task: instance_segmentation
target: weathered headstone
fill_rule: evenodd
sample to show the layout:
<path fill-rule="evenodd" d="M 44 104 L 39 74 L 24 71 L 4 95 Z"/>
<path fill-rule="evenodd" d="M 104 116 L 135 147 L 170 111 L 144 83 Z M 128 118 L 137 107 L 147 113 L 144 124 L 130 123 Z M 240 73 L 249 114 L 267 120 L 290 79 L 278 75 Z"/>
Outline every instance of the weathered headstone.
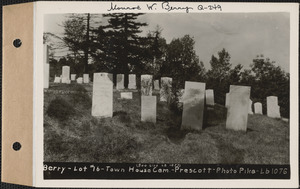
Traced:
<path fill-rule="evenodd" d="M 167 100 L 171 97 L 172 89 L 172 78 L 168 77 L 162 77 L 161 80 L 160 98 L 160 101 L 169 101 Z"/>
<path fill-rule="evenodd" d="M 107 73 L 94 73 L 93 83 L 93 87 L 92 108 L 92 116 L 101 117 L 112 117 L 113 115 L 113 82 L 110 78 L 112 77 Z"/>
<path fill-rule="evenodd" d="M 83 83 L 87 84 L 88 82 L 89 84 L 89 74 L 83 74 Z"/>
<path fill-rule="evenodd" d="M 229 97 L 229 93 L 226 93 L 225 106 L 227 109 L 229 106 L 229 101 L 230 101 Z"/>
<path fill-rule="evenodd" d="M 44 44 L 44 55 L 43 53 L 44 59 L 44 65 L 43 63 L 44 67 L 43 66 L 44 70 L 44 88 L 49 88 L 49 77 L 50 73 L 48 72 L 50 72 L 49 59 L 49 48 L 47 44 Z"/>
<path fill-rule="evenodd" d="M 254 110 L 255 114 L 263 114 L 262 111 L 262 104 L 260 102 L 256 102 L 255 104 L 254 102 Z"/>
<path fill-rule="evenodd" d="M 198 82 L 194 82 L 186 81 L 185 86 L 183 98 L 183 109 L 182 120 L 181 129 L 183 129 L 202 130 L 203 122 L 203 116 L 205 100 L 205 83 Z"/>
<path fill-rule="evenodd" d="M 133 99 L 133 95 L 132 92 L 123 92 L 119 93 L 121 94 L 121 99 Z"/>
<path fill-rule="evenodd" d="M 214 106 L 214 91 L 212 89 L 208 89 L 207 91 L 206 89 L 206 105 L 209 105 Z"/>
<path fill-rule="evenodd" d="M 178 102 L 183 102 L 184 89 L 179 89 L 179 91 L 177 93 L 178 98 Z"/>
<path fill-rule="evenodd" d="M 56 77 L 55 75 L 54 83 L 60 83 L 61 82 L 61 78 L 60 77 Z"/>
<path fill-rule="evenodd" d="M 252 107 L 252 101 L 253 100 L 249 99 L 249 105 L 248 110 L 248 114 L 253 114 Z"/>
<path fill-rule="evenodd" d="M 156 123 L 156 109 L 157 101 L 156 96 L 141 96 L 141 121 L 145 122 L 149 122 Z"/>
<path fill-rule="evenodd" d="M 76 79 L 76 74 L 71 74 L 71 81 L 75 81 Z"/>
<path fill-rule="evenodd" d="M 277 96 L 270 96 L 268 97 L 267 98 L 267 116 L 273 118 L 278 118 L 282 117 L 280 115 L 280 107 L 278 105 L 278 100 Z"/>
<path fill-rule="evenodd" d="M 77 78 L 76 82 L 77 80 L 77 83 L 82 84 L 83 83 L 83 79 L 84 78 L 81 77 Z"/>
<path fill-rule="evenodd" d="M 230 85 L 229 99 L 235 99 L 233 100 L 229 100 L 227 115 L 226 126 L 227 129 L 246 131 L 247 129 L 248 114 L 249 108 L 249 104 L 250 92 L 251 88 L 248 86 L 244 86 Z"/>
<path fill-rule="evenodd" d="M 128 89 L 136 89 L 137 88 L 136 85 L 136 75 L 134 74 L 129 74 L 128 79 L 129 81 L 128 85 Z"/>
<path fill-rule="evenodd" d="M 62 69 L 62 80 L 61 78 L 62 83 L 68 83 L 68 82 L 70 79 L 70 67 L 68 66 L 63 66 Z"/>
<path fill-rule="evenodd" d="M 159 84 L 159 80 L 154 80 L 154 90 L 160 90 Z"/>
<path fill-rule="evenodd" d="M 117 78 L 116 89 L 119 90 L 124 89 L 124 74 L 117 74 Z"/>
<path fill-rule="evenodd" d="M 144 96 L 152 96 L 152 80 L 153 76 L 151 75 L 141 75 L 141 95 Z"/>

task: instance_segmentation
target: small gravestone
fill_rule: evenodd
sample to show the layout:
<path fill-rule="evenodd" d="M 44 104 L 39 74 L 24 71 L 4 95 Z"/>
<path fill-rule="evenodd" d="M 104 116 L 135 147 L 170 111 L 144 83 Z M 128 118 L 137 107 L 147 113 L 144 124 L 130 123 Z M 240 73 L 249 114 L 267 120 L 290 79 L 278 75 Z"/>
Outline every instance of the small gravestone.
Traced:
<path fill-rule="evenodd" d="M 44 65 L 43 63 L 44 67 L 43 66 L 44 70 L 44 88 L 49 88 L 49 77 L 50 73 L 48 72 L 50 72 L 49 59 L 49 46 L 46 44 L 44 44 L 44 55 L 43 53 L 44 59 Z"/>
<path fill-rule="evenodd" d="M 123 92 L 119 93 L 121 94 L 121 99 L 133 99 L 133 95 L 132 92 Z"/>
<path fill-rule="evenodd" d="M 141 121 L 145 122 L 149 122 L 156 123 L 156 107 L 157 101 L 156 96 L 141 96 Z"/>
<path fill-rule="evenodd" d="M 229 93 L 226 93 L 225 106 L 227 109 L 229 106 L 229 101 L 230 101 L 229 97 Z"/>
<path fill-rule="evenodd" d="M 249 103 L 248 114 L 253 114 L 252 107 L 252 101 L 253 100 L 249 99 Z"/>
<path fill-rule="evenodd" d="M 129 81 L 128 85 L 128 89 L 136 89 L 137 88 L 136 85 L 136 75 L 134 74 L 129 74 L 128 79 Z"/>
<path fill-rule="evenodd" d="M 214 91 L 212 89 L 208 89 L 207 91 L 206 89 L 206 105 L 209 105 L 214 106 Z"/>
<path fill-rule="evenodd" d="M 205 83 L 198 82 L 194 82 L 186 81 L 185 86 L 183 98 L 183 109 L 182 120 L 181 129 L 196 130 L 202 130 L 203 122 L 203 116 L 205 100 Z"/>
<path fill-rule="evenodd" d="M 113 115 L 113 81 L 111 80 L 111 76 L 108 76 L 111 74 L 105 73 L 94 73 L 93 83 L 93 87 L 92 108 L 92 116 L 101 117 L 112 117 Z"/>
<path fill-rule="evenodd" d="M 83 83 L 88 84 L 89 82 L 89 74 L 83 74 Z"/>
<path fill-rule="evenodd" d="M 68 66 L 63 66 L 62 69 L 62 80 L 61 78 L 62 83 L 68 83 L 68 82 L 70 79 L 70 67 Z"/>
<path fill-rule="evenodd" d="M 159 80 L 155 80 L 154 83 L 154 90 L 160 90 L 159 84 Z"/>
<path fill-rule="evenodd" d="M 61 82 L 61 78 L 60 77 L 56 77 L 55 75 L 54 83 L 60 83 Z"/>
<path fill-rule="evenodd" d="M 183 101 L 184 89 L 179 89 L 179 91 L 177 93 L 178 102 L 181 102 L 182 104 Z"/>
<path fill-rule="evenodd" d="M 171 97 L 172 89 L 172 78 L 168 77 L 162 77 L 161 80 L 160 98 L 160 101 L 166 101 L 164 102 L 169 101 L 167 100 Z"/>
<path fill-rule="evenodd" d="M 230 85 L 229 99 L 233 99 L 235 100 L 230 100 L 229 103 L 228 107 L 226 125 L 226 129 L 230 129 L 238 131 L 240 130 L 242 131 L 246 131 L 247 129 L 248 113 L 249 109 L 250 87 L 246 86 L 244 86 Z"/>
<path fill-rule="evenodd" d="M 75 81 L 76 79 L 76 74 L 71 74 L 71 81 Z"/>
<path fill-rule="evenodd" d="M 262 114 L 260 115 L 264 114 L 262 112 L 262 104 L 260 102 L 256 102 L 255 104 L 254 102 L 254 110 L 255 114 Z"/>
<path fill-rule="evenodd" d="M 141 75 L 141 95 L 144 96 L 152 96 L 152 80 L 153 76 L 151 75 Z"/>
<path fill-rule="evenodd" d="M 116 88 L 117 90 L 121 90 L 124 89 L 124 74 L 117 74 L 117 79 Z"/>
<path fill-rule="evenodd" d="M 83 83 L 83 79 L 84 78 L 81 77 L 77 78 L 76 82 L 77 80 L 77 83 L 82 84 Z"/>
<path fill-rule="evenodd" d="M 280 107 L 278 105 L 278 100 L 277 96 L 271 96 L 267 97 L 267 113 L 268 117 L 274 118 L 278 118 L 282 117 L 280 115 Z"/>

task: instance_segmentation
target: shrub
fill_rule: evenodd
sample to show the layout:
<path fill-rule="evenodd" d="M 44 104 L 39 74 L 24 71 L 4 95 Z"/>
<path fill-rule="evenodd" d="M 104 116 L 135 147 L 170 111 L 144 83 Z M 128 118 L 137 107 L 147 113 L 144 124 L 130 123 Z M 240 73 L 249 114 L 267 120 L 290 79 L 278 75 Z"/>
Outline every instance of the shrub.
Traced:
<path fill-rule="evenodd" d="M 61 121 L 67 120 L 70 116 L 75 114 L 75 110 L 72 105 L 70 105 L 67 101 L 62 98 L 60 98 L 58 97 L 51 101 L 47 109 L 47 114 L 51 117 L 53 117 Z"/>

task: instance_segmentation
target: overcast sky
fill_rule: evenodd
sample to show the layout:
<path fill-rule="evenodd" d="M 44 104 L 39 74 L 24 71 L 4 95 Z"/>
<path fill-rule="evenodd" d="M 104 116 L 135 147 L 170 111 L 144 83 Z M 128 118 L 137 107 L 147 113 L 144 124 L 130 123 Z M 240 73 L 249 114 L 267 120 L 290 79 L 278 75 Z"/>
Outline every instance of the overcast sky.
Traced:
<path fill-rule="evenodd" d="M 166 39 L 168 44 L 174 38 L 182 37 L 187 34 L 194 37 L 196 54 L 199 56 L 200 60 L 204 62 L 206 69 L 210 69 L 209 63 L 211 56 L 224 48 L 228 51 L 231 56 L 231 62 L 234 66 L 240 63 L 247 69 L 257 55 L 262 54 L 274 61 L 286 71 L 289 72 L 290 34 L 290 30 L 289 13 L 206 13 L 202 14 L 196 13 L 185 13 L 169 14 L 163 13 L 159 14 L 150 13 L 139 17 L 139 21 L 145 22 L 149 24 L 147 27 L 143 27 L 144 35 L 150 30 L 154 30 L 158 24 L 163 29 L 162 36 Z M 64 29 L 60 26 L 67 17 L 64 15 L 53 15 L 45 15 L 45 23 L 44 28 L 45 32 L 49 32 L 57 34 L 62 34 Z M 106 23 L 103 19 L 102 24 Z"/>

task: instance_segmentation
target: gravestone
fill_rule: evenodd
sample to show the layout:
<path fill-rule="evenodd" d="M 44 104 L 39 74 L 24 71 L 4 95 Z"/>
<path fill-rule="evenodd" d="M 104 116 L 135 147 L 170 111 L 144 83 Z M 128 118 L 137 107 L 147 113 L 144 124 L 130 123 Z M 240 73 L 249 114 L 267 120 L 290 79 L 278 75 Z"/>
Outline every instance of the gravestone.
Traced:
<path fill-rule="evenodd" d="M 226 125 L 226 129 L 230 129 L 238 131 L 240 130 L 242 131 L 246 131 L 247 129 L 248 114 L 249 108 L 249 104 L 250 92 L 251 88 L 248 86 L 244 86 L 230 85 L 229 99 L 235 99 L 233 100 L 229 100 L 227 115 Z"/>
<path fill-rule="evenodd" d="M 267 116 L 273 118 L 278 118 L 282 117 L 280 115 L 280 107 L 278 105 L 278 100 L 277 96 L 270 96 L 268 97 L 267 98 Z"/>
<path fill-rule="evenodd" d="M 49 73 L 50 75 L 49 71 L 50 73 L 49 58 L 49 46 L 46 44 L 44 44 L 44 55 L 43 53 L 44 61 L 43 67 L 44 69 L 44 88 L 49 88 Z"/>
<path fill-rule="evenodd" d="M 208 89 L 207 91 L 206 89 L 206 105 L 209 105 L 214 106 L 214 91 L 212 89 Z"/>
<path fill-rule="evenodd" d="M 161 80 L 160 98 L 160 101 L 166 101 L 164 102 L 169 101 L 167 100 L 171 97 L 172 89 L 172 78 L 168 77 L 162 77 Z"/>
<path fill-rule="evenodd" d="M 121 90 L 124 89 L 124 74 L 117 74 L 117 79 L 116 88 L 117 90 Z"/>
<path fill-rule="evenodd" d="M 133 99 L 133 95 L 132 92 L 123 92 L 119 93 L 121 94 L 121 99 Z"/>
<path fill-rule="evenodd" d="M 76 79 L 76 74 L 71 74 L 71 81 L 75 81 Z"/>
<path fill-rule="evenodd" d="M 81 77 L 77 78 L 76 82 L 77 80 L 77 83 L 82 84 L 83 83 L 83 79 L 84 78 Z"/>
<path fill-rule="evenodd" d="M 183 98 L 183 109 L 182 120 L 181 129 L 183 129 L 202 130 L 203 122 L 203 116 L 205 100 L 205 89 L 206 83 L 196 82 L 185 81 L 185 86 Z"/>
<path fill-rule="evenodd" d="M 129 74 L 128 79 L 129 83 L 128 84 L 128 89 L 136 89 L 137 88 L 136 85 L 136 75 L 134 74 Z"/>
<path fill-rule="evenodd" d="M 61 78 L 56 76 L 55 75 L 54 83 L 60 83 L 61 82 Z"/>
<path fill-rule="evenodd" d="M 248 114 L 253 114 L 252 107 L 252 101 L 253 100 L 249 99 L 249 103 Z"/>
<path fill-rule="evenodd" d="M 87 84 L 88 82 L 89 84 L 89 74 L 83 74 L 83 83 Z"/>
<path fill-rule="evenodd" d="M 63 66 L 62 69 L 62 80 L 61 78 L 62 83 L 68 83 L 68 82 L 70 79 L 70 67 L 68 66 Z"/>
<path fill-rule="evenodd" d="M 159 80 L 155 80 L 154 83 L 154 90 L 160 90 L 159 84 Z"/>
<path fill-rule="evenodd" d="M 264 114 L 262 112 L 262 104 L 260 102 L 256 102 L 255 104 L 254 102 L 254 110 L 255 114 L 262 114 L 260 115 Z"/>
<path fill-rule="evenodd" d="M 179 89 L 178 93 L 177 91 L 178 102 L 181 102 L 182 104 L 183 101 L 184 89 Z"/>
<path fill-rule="evenodd" d="M 112 117 L 113 115 L 113 81 L 111 80 L 111 76 L 108 76 L 111 74 L 105 73 L 94 73 L 93 78 L 93 87 L 92 108 L 92 116 L 101 117 Z"/>
<path fill-rule="evenodd" d="M 149 122 L 156 123 L 156 109 L 157 101 L 156 96 L 141 96 L 141 121 L 145 122 Z"/>
<path fill-rule="evenodd" d="M 229 106 L 229 101 L 230 101 L 229 97 L 229 93 L 226 93 L 225 106 L 227 109 Z"/>
<path fill-rule="evenodd" d="M 141 75 L 141 95 L 144 96 L 152 96 L 152 80 L 153 76 L 151 75 Z"/>

